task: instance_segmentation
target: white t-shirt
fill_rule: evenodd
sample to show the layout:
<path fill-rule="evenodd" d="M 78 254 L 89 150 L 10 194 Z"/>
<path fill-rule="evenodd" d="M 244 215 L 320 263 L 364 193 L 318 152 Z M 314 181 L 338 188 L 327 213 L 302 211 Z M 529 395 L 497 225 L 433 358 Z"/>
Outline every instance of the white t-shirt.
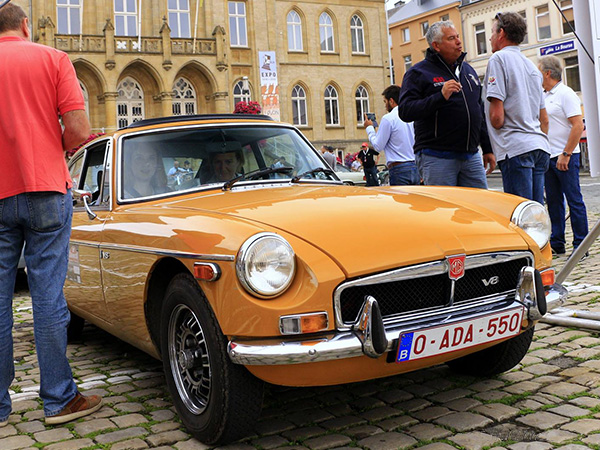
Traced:
<path fill-rule="evenodd" d="M 568 140 L 572 125 L 568 119 L 575 116 L 582 115 L 581 104 L 579 97 L 572 89 L 559 81 L 550 91 L 544 92 L 546 108 L 549 118 L 549 130 L 548 135 L 551 151 L 551 157 L 559 156 L 564 150 Z M 572 153 L 579 153 L 580 149 L 578 143 Z"/>

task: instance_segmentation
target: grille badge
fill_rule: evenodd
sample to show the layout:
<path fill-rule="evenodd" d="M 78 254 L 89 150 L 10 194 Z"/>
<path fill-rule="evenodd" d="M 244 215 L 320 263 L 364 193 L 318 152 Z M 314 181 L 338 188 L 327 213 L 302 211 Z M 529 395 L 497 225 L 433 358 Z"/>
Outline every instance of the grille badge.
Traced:
<path fill-rule="evenodd" d="M 458 280 L 464 276 L 465 266 L 465 261 L 466 255 L 462 254 L 458 255 L 448 256 L 446 259 L 448 263 L 448 275 L 451 280 Z"/>

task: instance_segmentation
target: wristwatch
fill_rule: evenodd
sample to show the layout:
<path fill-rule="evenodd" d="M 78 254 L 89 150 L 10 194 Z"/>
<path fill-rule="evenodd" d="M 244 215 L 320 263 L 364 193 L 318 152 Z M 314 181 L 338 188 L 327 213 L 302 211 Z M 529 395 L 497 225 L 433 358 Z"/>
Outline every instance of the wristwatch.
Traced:
<path fill-rule="evenodd" d="M 567 151 L 563 151 L 562 154 L 562 155 L 566 157 L 570 157 L 572 156 L 571 154 L 566 152 Z"/>

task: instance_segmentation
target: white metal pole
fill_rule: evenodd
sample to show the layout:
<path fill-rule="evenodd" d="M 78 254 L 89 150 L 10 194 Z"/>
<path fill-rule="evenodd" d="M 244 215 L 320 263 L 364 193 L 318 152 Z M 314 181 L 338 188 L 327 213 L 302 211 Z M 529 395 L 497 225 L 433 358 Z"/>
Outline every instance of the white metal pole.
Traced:
<path fill-rule="evenodd" d="M 139 12 L 138 13 L 138 51 L 141 52 L 141 30 L 142 22 L 141 18 L 142 14 L 142 0 L 139 0 L 138 7 Z"/>
<path fill-rule="evenodd" d="M 195 18 L 194 27 L 193 46 L 193 53 L 197 52 L 196 51 L 197 30 L 198 25 L 199 7 L 199 0 L 196 0 L 196 5 Z"/>

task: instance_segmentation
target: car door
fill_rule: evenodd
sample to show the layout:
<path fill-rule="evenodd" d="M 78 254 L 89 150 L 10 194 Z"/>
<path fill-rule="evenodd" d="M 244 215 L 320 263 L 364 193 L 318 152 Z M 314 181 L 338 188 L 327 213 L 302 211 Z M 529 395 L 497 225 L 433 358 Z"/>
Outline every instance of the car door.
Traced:
<path fill-rule="evenodd" d="M 110 213 L 110 199 L 111 195 L 110 176 L 110 159 L 111 139 L 103 139 L 92 144 L 83 151 L 78 153 L 69 165 L 71 175 L 75 192 L 74 198 L 77 198 L 77 190 L 91 193 L 91 199 L 88 204 L 95 217 L 89 215 L 82 201 L 75 201 L 74 205 L 69 254 L 69 265 L 65 292 L 70 308 L 76 313 L 87 318 L 91 314 L 97 320 L 105 322 L 111 322 L 104 297 L 100 260 L 102 256 L 100 245 L 104 223 Z"/>

